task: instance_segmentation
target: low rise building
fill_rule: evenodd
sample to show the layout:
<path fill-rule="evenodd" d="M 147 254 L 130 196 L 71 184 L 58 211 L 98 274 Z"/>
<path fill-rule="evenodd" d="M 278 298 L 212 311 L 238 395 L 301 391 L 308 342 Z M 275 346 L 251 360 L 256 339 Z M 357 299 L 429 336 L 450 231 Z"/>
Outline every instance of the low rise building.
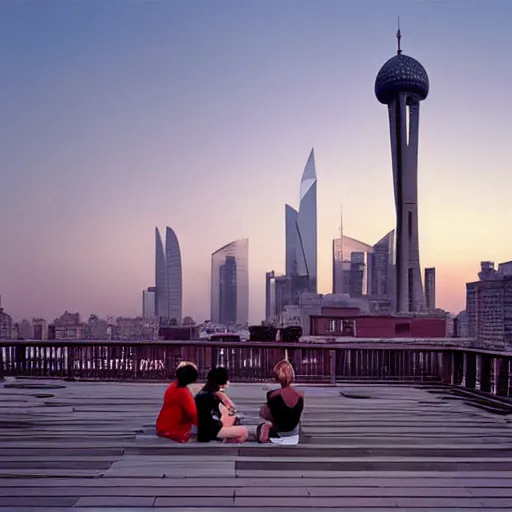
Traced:
<path fill-rule="evenodd" d="M 486 261 L 481 263 L 481 270 L 478 275 L 480 280 L 466 284 L 466 301 L 467 333 L 469 337 L 476 338 L 479 344 L 492 349 L 499 349 L 512 350 L 512 262 L 501 263 L 496 270 L 494 262 Z"/>
<path fill-rule="evenodd" d="M 135 317 L 118 317 L 115 324 L 112 329 L 112 339 L 125 341 L 138 340 L 155 341 L 159 339 L 159 320 L 155 317 L 151 318 Z"/>
<path fill-rule="evenodd" d="M 454 321 L 454 337 L 461 338 L 465 338 L 468 336 L 467 321 L 467 315 L 465 310 L 459 313 L 459 314 L 455 316 Z"/>
<path fill-rule="evenodd" d="M 33 338 L 36 340 L 45 340 L 49 339 L 48 332 L 48 325 L 46 320 L 42 318 L 33 318 L 32 322 L 33 332 Z"/>
<path fill-rule="evenodd" d="M 346 310 L 336 316 L 312 316 L 310 320 L 310 331 L 312 336 L 352 337 L 357 338 L 448 338 L 448 326 L 447 317 L 438 316 L 400 315 L 373 315 L 359 314 L 349 310 Z"/>
<path fill-rule="evenodd" d="M 71 313 L 65 310 L 64 314 L 54 320 L 52 331 L 52 336 L 57 340 L 78 340 L 83 339 L 83 325 L 80 319 L 80 313 Z"/>
<path fill-rule="evenodd" d="M 0 297 L 0 339 L 12 339 L 12 332 L 13 324 L 12 317 L 4 311 L 2 307 L 1 300 L 1 295 Z"/>

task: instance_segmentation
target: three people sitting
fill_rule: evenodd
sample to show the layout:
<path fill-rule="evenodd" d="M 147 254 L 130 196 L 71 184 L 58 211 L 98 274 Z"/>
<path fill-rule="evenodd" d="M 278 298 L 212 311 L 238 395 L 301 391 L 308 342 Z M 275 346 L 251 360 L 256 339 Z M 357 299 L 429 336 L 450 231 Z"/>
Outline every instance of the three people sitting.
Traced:
<path fill-rule="evenodd" d="M 198 442 L 208 442 L 214 440 L 221 440 L 225 442 L 244 443 L 249 436 L 247 427 L 239 424 L 235 405 L 225 392 L 229 384 L 228 371 L 222 367 L 213 368 L 208 374 L 206 383 L 194 398 L 187 386 L 197 381 L 198 375 L 197 367 L 192 362 L 181 362 L 176 371 L 176 379 L 166 390 L 162 407 L 157 419 L 156 426 L 157 435 L 182 443 L 187 442 L 196 430 Z M 294 379 L 293 366 L 286 360 L 281 360 L 274 368 L 275 379 L 280 385 L 280 389 L 267 392 L 267 402 L 260 410 L 260 417 L 266 421 L 257 427 L 257 440 L 261 443 L 271 442 L 277 444 L 298 444 L 299 424 L 304 405 L 304 394 L 290 385 Z"/>

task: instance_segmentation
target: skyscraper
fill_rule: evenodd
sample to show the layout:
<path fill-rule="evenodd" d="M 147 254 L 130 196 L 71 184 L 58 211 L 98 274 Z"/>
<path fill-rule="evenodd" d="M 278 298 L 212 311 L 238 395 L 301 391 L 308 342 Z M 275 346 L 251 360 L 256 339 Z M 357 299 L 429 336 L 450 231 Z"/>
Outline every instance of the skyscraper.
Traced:
<path fill-rule="evenodd" d="M 237 263 L 234 256 L 226 256 L 225 262 L 219 266 L 219 307 L 220 323 L 225 325 L 236 324 L 237 316 Z"/>
<path fill-rule="evenodd" d="M 142 314 L 143 318 L 150 318 L 156 316 L 156 287 L 150 287 L 146 290 L 143 290 L 142 295 Z"/>
<path fill-rule="evenodd" d="M 294 208 L 287 204 L 285 206 L 285 266 L 286 264 L 285 273 L 289 276 L 297 275 L 297 222 L 298 212 Z"/>
<path fill-rule="evenodd" d="M 286 249 L 286 275 L 291 276 L 307 277 L 309 282 L 308 291 L 317 292 L 317 183 L 314 152 L 314 147 L 311 151 L 302 175 L 300 189 L 299 207 L 298 211 L 288 205 L 285 205 Z"/>
<path fill-rule="evenodd" d="M 179 325 L 182 319 L 182 271 L 180 247 L 175 233 L 170 227 L 166 227 L 165 252 L 161 237 L 158 228 L 155 229 L 156 239 L 155 290 L 156 313 L 159 318 L 169 319 L 175 319 Z"/>
<path fill-rule="evenodd" d="M 396 272 L 396 257 L 395 230 L 392 230 L 374 244 L 371 264 L 372 270 L 372 294 L 377 297 L 390 297 L 393 308 L 395 310 L 394 304 L 395 300 Z"/>
<path fill-rule="evenodd" d="M 155 302 L 156 316 L 160 318 L 169 318 L 168 313 L 167 281 L 166 261 L 164 249 L 160 233 L 157 227 L 155 230 L 156 243 L 155 254 Z"/>
<path fill-rule="evenodd" d="M 396 213 L 396 241 L 397 245 L 396 280 L 396 307 L 399 312 L 418 311 L 424 309 L 424 296 L 422 286 L 419 251 L 417 192 L 417 175 L 419 124 L 419 103 L 427 97 L 429 90 L 429 80 L 425 69 L 417 60 L 403 54 L 400 45 L 401 35 L 399 29 L 397 33 L 398 46 L 397 55 L 388 60 L 379 71 L 375 84 L 375 93 L 378 101 L 388 106 Z"/>
<path fill-rule="evenodd" d="M 265 296 L 265 320 L 269 321 L 274 313 L 275 309 L 274 299 L 275 295 L 274 289 L 275 287 L 275 279 L 276 275 L 275 271 L 271 271 L 266 273 Z"/>
<path fill-rule="evenodd" d="M 229 243 L 212 254 L 211 281 L 211 322 L 218 324 L 248 324 L 249 296 L 248 259 L 248 238 Z"/>
<path fill-rule="evenodd" d="M 436 268 L 425 268 L 425 278 L 424 276 L 425 289 L 426 307 L 428 311 L 434 311 L 436 308 Z"/>
<path fill-rule="evenodd" d="M 338 294 L 344 293 L 348 294 L 352 297 L 358 297 L 364 295 L 371 294 L 372 272 L 370 257 L 374 250 L 373 246 L 344 235 L 341 237 L 333 240 L 332 249 L 333 293 Z"/>

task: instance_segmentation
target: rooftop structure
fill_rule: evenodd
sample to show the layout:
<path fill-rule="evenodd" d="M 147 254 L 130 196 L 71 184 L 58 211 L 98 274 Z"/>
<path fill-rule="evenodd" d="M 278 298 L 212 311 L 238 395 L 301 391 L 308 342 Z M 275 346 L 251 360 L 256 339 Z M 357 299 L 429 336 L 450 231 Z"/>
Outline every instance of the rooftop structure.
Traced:
<path fill-rule="evenodd" d="M 73 510 L 84 506 L 88 510 L 135 510 L 139 512 L 176 509 L 211 510 L 329 510 L 470 510 L 475 509 L 510 510 L 512 495 L 511 431 L 502 417 L 474 407 L 449 392 L 449 388 L 422 389 L 401 385 L 344 384 L 343 388 L 329 387 L 302 387 L 306 397 L 299 445 L 292 447 L 258 445 L 253 440 L 243 445 L 190 442 L 182 445 L 156 436 L 154 425 L 167 384 L 72 382 L 31 380 L 0 388 L 0 407 L 10 414 L 10 422 L 0 430 L 4 478 L 0 478 L 0 510 Z M 246 385 L 236 383 L 228 389 L 239 410 L 246 412 L 250 432 L 254 434 L 258 408 L 268 389 L 266 385 Z"/>

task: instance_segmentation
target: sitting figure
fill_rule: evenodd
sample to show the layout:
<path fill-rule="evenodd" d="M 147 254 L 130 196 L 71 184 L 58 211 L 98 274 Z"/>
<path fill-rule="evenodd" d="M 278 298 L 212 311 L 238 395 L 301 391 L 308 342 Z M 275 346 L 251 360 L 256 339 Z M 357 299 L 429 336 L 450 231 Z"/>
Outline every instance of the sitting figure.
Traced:
<path fill-rule="evenodd" d="M 235 404 L 225 392 L 225 391 L 229 386 L 229 380 L 225 385 L 220 387 L 219 391 L 215 395 L 220 399 L 221 403 L 221 413 L 225 414 L 224 407 L 227 411 L 229 416 L 234 417 L 237 412 Z M 238 424 L 238 419 L 230 420 L 228 421 L 233 421 L 233 424 Z"/>
<path fill-rule="evenodd" d="M 247 440 L 248 436 L 248 431 L 246 427 L 235 424 L 237 419 L 229 410 L 234 407 L 230 399 L 227 406 L 222 403 L 227 398 L 223 390 L 227 387 L 229 380 L 227 369 L 218 367 L 211 370 L 208 374 L 206 383 L 202 389 L 195 397 L 198 419 L 198 435 L 197 437 L 199 442 L 208 442 L 216 439 L 231 442 L 241 443 Z"/>
<path fill-rule="evenodd" d="M 276 381 L 281 385 L 280 389 L 267 392 L 267 403 L 260 408 L 260 416 L 268 422 L 259 425 L 257 431 L 257 440 L 261 443 L 271 442 L 275 444 L 290 445 L 294 445 L 298 444 L 299 438 L 299 428 L 300 420 L 304 405 L 304 396 L 303 392 L 298 390 L 291 385 L 295 376 L 292 365 L 286 360 L 282 360 L 276 364 L 273 371 Z"/>
<path fill-rule="evenodd" d="M 156 431 L 158 436 L 168 438 L 181 443 L 187 442 L 190 439 L 193 426 L 197 424 L 197 414 L 194 398 L 187 386 L 197 381 L 198 373 L 196 366 L 190 362 L 183 362 L 177 367 L 176 374 L 176 379 L 167 389 L 164 396 L 164 401 L 156 422 Z"/>

